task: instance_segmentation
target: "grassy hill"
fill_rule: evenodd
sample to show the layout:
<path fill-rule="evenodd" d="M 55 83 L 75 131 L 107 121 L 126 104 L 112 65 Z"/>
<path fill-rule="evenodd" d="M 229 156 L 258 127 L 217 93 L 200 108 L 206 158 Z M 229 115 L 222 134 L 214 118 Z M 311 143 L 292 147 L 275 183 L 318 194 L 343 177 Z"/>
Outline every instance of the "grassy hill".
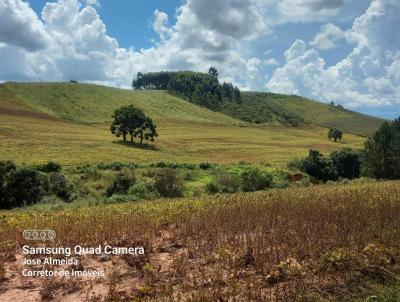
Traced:
<path fill-rule="evenodd" d="M 280 165 L 296 157 L 305 156 L 310 148 L 318 149 L 326 153 L 345 147 L 361 148 L 366 138 L 355 135 L 346 134 L 341 144 L 328 141 L 326 128 L 305 123 L 299 127 L 287 127 L 279 123 L 272 123 L 259 125 L 249 124 L 221 113 L 211 111 L 170 95 L 162 91 L 133 91 L 86 84 L 54 83 L 7 83 L 0 86 L 0 159 L 10 159 L 20 163 L 41 163 L 53 160 L 68 165 L 117 161 L 134 162 L 153 162 L 157 161 L 176 162 L 200 162 L 207 161 L 223 163 L 245 160 L 251 162 L 267 162 Z M 118 138 L 112 136 L 109 130 L 111 115 L 116 108 L 127 104 L 133 104 L 143 109 L 157 123 L 160 135 L 156 142 L 157 150 L 145 150 L 123 145 Z"/>
<path fill-rule="evenodd" d="M 112 114 L 115 109 L 123 105 L 134 104 L 142 109 L 153 118 L 157 120 L 174 120 L 200 122 L 208 122 L 226 124 L 233 124 L 239 121 L 226 115 L 202 108 L 166 93 L 162 91 L 133 91 L 95 85 L 85 84 L 61 83 L 28 83 L 24 84 L 16 83 L 5 83 L 2 89 L 13 95 L 15 99 L 37 111 L 47 114 L 51 116 L 82 123 L 98 123 L 109 122 Z"/>
<path fill-rule="evenodd" d="M 230 116 L 247 121 L 257 123 L 269 123 L 277 122 L 292 126 L 306 123 L 319 125 L 325 127 L 336 127 L 346 132 L 365 136 L 369 136 L 377 130 L 384 120 L 372 117 L 331 105 L 292 95 L 285 95 L 269 93 L 251 92 L 242 92 L 242 103 L 229 102 L 224 104 L 222 111 Z"/>

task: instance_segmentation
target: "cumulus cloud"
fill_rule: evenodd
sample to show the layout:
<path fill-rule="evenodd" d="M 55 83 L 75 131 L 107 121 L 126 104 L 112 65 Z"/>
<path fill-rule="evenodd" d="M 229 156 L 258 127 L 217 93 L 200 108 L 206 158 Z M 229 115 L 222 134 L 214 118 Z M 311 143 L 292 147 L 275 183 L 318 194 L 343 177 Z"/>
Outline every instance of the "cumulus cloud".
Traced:
<path fill-rule="evenodd" d="M 181 7 L 181 19 L 184 19 L 183 23 L 194 23 L 217 34 L 241 39 L 250 39 L 258 36 L 269 30 L 261 11 L 257 0 L 221 0 L 217 1 L 213 0 L 188 0 L 186 4 Z"/>
<path fill-rule="evenodd" d="M 23 50 L 13 51 L 11 43 L 6 40 L 4 45 L 0 45 L 0 59 L 12 62 L 18 58 L 18 62 L 23 62 L 25 69 L 9 68 L 0 72 L 0 79 L 21 79 L 68 80 L 72 79 L 127 87 L 130 83 L 133 75 L 140 71 L 191 69 L 205 72 L 211 65 L 222 69 L 221 78 L 229 79 L 243 87 L 252 87 L 252 82 L 262 86 L 262 75 L 246 74 L 255 72 L 253 58 L 243 57 L 238 50 L 239 42 L 256 38 L 268 33 L 269 29 L 265 23 L 255 0 L 240 1 L 236 0 L 211 1 L 197 0 L 189 0 L 179 8 L 176 24 L 169 26 L 167 14 L 158 10 L 154 11 L 153 28 L 160 37 L 160 41 L 151 48 L 136 51 L 119 47 L 118 42 L 107 34 L 106 27 L 93 6 L 96 3 L 85 1 L 90 6 L 84 6 L 77 0 L 61 0 L 46 4 L 42 11 L 40 20 L 29 6 L 20 0 L 11 0 L 17 5 L 12 9 L 17 15 L 24 11 L 36 18 L 36 25 L 49 39 L 40 53 L 31 54 Z M 209 14 L 209 8 L 214 7 L 227 13 L 223 19 L 218 14 Z M 25 23 L 22 32 L 29 30 L 29 23 Z M 6 26 L 5 31 L 11 36 L 10 28 Z"/>
<path fill-rule="evenodd" d="M 100 0 L 85 0 L 86 5 L 97 6 L 95 7 L 100 7 Z"/>
<path fill-rule="evenodd" d="M 298 40 L 285 52 L 286 63 L 275 70 L 272 77 L 266 85 L 268 89 L 279 92 L 301 94 L 327 101 L 332 101 L 343 104 L 351 108 L 355 108 L 387 106 L 399 106 L 400 93 L 399 86 L 399 76 L 398 71 L 400 54 L 399 50 L 399 36 L 392 33 L 392 28 L 400 22 L 399 12 L 400 8 L 400 3 L 389 0 L 373 0 L 366 13 L 355 20 L 352 28 L 346 35 L 347 39 L 351 39 L 357 43 L 351 53 L 344 59 L 332 66 L 326 66 L 326 62 L 315 49 L 310 49 L 304 41 Z M 330 25 L 310 44 L 323 49 L 320 45 L 332 46 L 324 39 L 333 36 L 327 32 L 336 32 L 337 36 L 346 37 L 339 29 Z"/>
<path fill-rule="evenodd" d="M 341 39 L 345 37 L 345 33 L 337 26 L 333 24 L 329 23 L 330 24 L 327 24 L 322 27 L 320 32 L 316 35 L 314 39 L 310 44 L 318 49 L 325 50 L 336 48 L 337 46 L 336 42 Z"/>
<path fill-rule="evenodd" d="M 2 64 L 0 80 L 72 80 L 86 81 L 128 88 L 133 76 L 138 72 L 191 69 L 205 72 L 211 65 L 219 68 L 221 81 L 230 81 L 244 89 L 259 90 L 265 88 L 279 92 L 300 94 L 327 101 L 334 101 L 350 107 L 391 105 L 400 99 L 400 37 L 396 32 L 396 25 L 400 23 L 400 3 L 396 0 L 372 0 L 367 11 L 355 20 L 351 29 L 343 30 L 330 22 L 323 26 L 310 45 L 298 38 L 284 54 L 284 61 L 282 65 L 275 59 L 255 56 L 251 49 L 263 44 L 257 42 L 269 40 L 275 27 L 288 22 L 308 22 L 328 20 L 345 9 L 348 1 L 336 0 L 188 0 L 177 10 L 177 22 L 169 25 L 168 14 L 156 9 L 153 18 L 153 29 L 159 36 L 159 40 L 150 48 L 137 51 L 120 47 L 116 39 L 109 36 L 105 25 L 96 11 L 99 2 L 94 0 L 60 0 L 45 5 L 39 18 L 23 0 L 3 0 L 0 4 L 0 57 Z M 348 56 L 333 66 L 328 66 L 318 50 L 333 49 L 341 38 L 355 46 Z M 274 69 L 270 78 L 267 73 Z M 268 54 L 268 49 L 261 50 Z"/>
<path fill-rule="evenodd" d="M 34 51 L 45 48 L 49 42 L 49 38 L 42 24 L 35 13 L 33 12 L 28 3 L 17 0 L 2 0 L 0 3 L 0 42 L 21 47 L 29 51 Z"/>
<path fill-rule="evenodd" d="M 323 20 L 324 18 L 337 15 L 342 7 L 344 6 L 344 0 L 282 0 L 277 2 L 277 10 L 280 16 L 281 22 L 299 22 L 297 21 L 308 22 L 318 20 Z M 275 5 L 276 1 L 268 1 L 274 5 Z"/>
<path fill-rule="evenodd" d="M 172 31 L 168 26 L 168 15 L 165 13 L 156 9 L 154 13 L 154 17 L 153 28 L 154 30 L 160 37 L 163 41 L 166 37 L 169 37 L 172 32 Z"/>
<path fill-rule="evenodd" d="M 270 66 L 279 65 L 279 63 L 276 59 L 272 58 L 268 59 L 266 59 L 265 62 L 265 64 Z"/>

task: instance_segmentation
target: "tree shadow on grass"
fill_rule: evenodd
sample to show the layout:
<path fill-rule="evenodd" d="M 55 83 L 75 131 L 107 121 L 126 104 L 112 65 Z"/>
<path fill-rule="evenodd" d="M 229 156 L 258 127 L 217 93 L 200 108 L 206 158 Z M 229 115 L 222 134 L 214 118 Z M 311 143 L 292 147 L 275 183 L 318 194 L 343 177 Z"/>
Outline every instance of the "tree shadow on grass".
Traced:
<path fill-rule="evenodd" d="M 160 151 L 160 150 L 157 146 L 150 144 L 146 143 L 140 144 L 141 143 L 126 141 L 128 142 L 118 141 L 113 141 L 114 144 L 122 145 L 128 147 L 140 149 L 156 151 Z"/>

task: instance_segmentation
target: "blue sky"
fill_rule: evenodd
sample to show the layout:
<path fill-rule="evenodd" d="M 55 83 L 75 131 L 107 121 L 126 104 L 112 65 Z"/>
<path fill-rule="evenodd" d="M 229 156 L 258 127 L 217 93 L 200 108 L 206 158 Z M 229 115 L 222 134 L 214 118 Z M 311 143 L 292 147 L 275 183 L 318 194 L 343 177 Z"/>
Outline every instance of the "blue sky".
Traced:
<path fill-rule="evenodd" d="M 105 1 L 98 1 L 99 5 L 95 5 L 97 12 L 107 27 L 107 33 L 118 40 L 120 46 L 126 48 L 134 47 L 135 49 L 148 48 L 154 44 L 154 40 L 159 38 L 152 28 L 152 20 L 154 11 L 157 9 L 167 13 L 171 18 L 171 22 L 174 22 L 176 10 L 182 2 L 181 0 L 151 0 L 147 1 L 129 0 L 117 0 L 111 1 L 107 0 Z M 33 10 L 39 15 L 48 0 L 30 0 L 30 4 Z"/>
<path fill-rule="evenodd" d="M 178 0 L 155 0 L 143 1 L 121 0 L 29 0 L 2 0 L 0 4 L 0 81 L 14 80 L 19 81 L 66 81 L 73 79 L 80 81 L 127 88 L 137 72 L 189 69 L 206 72 L 211 65 L 218 68 L 221 80 L 230 81 L 245 90 L 271 91 L 280 93 L 297 94 L 325 102 L 333 102 L 358 111 L 391 119 L 400 116 L 400 35 L 396 32 L 400 19 L 400 1 L 396 0 Z"/>

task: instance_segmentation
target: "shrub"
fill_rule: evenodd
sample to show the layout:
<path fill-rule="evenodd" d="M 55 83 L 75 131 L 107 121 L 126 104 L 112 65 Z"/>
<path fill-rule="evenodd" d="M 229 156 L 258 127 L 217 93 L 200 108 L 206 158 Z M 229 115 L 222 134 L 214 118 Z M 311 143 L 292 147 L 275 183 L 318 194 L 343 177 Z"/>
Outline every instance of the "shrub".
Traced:
<path fill-rule="evenodd" d="M 271 187 L 272 180 L 270 175 L 267 174 L 258 168 L 252 168 L 251 170 L 245 171 L 241 174 L 242 185 L 243 191 L 248 192 L 256 191 L 258 190 L 262 190 L 268 187 Z"/>
<path fill-rule="evenodd" d="M 331 160 L 324 157 L 319 151 L 315 150 L 309 150 L 309 156 L 302 161 L 302 166 L 301 170 L 309 175 L 325 182 L 329 180 L 337 180 L 337 174 L 334 166 Z"/>
<path fill-rule="evenodd" d="M 11 161 L 0 161 L 0 204 L 4 203 L 3 202 L 2 199 L 6 198 L 5 195 L 5 181 L 8 174 L 16 169 L 16 165 Z"/>
<path fill-rule="evenodd" d="M 156 171 L 152 169 L 144 169 L 146 170 L 142 171 L 142 175 L 145 177 L 151 178 L 155 177 L 156 173 Z"/>
<path fill-rule="evenodd" d="M 284 188 L 289 186 L 290 184 L 290 178 L 291 174 L 286 171 L 282 170 L 275 170 L 270 173 L 271 179 L 271 183 L 272 187 L 277 188 Z"/>
<path fill-rule="evenodd" d="M 213 164 L 206 162 L 201 163 L 199 164 L 199 168 L 203 170 L 208 170 L 213 168 L 214 166 Z"/>
<path fill-rule="evenodd" d="M 7 209 L 24 205 L 30 205 L 40 201 L 41 197 L 47 193 L 48 189 L 48 180 L 47 176 L 41 174 L 34 169 L 23 167 L 22 168 L 14 169 L 7 174 L 5 176 L 2 187 L 2 195 L 0 208 Z"/>
<path fill-rule="evenodd" d="M 361 164 L 360 159 L 358 153 L 349 148 L 345 148 L 339 151 L 335 151 L 330 154 L 330 158 L 337 173 L 338 177 L 350 179 L 358 178 L 360 175 L 360 170 Z"/>
<path fill-rule="evenodd" d="M 179 167 L 190 170 L 195 170 L 196 168 L 196 164 L 187 163 L 183 163 L 179 165 L 181 166 Z"/>
<path fill-rule="evenodd" d="M 102 201 L 106 204 L 114 204 L 119 203 L 134 202 L 139 200 L 138 197 L 137 197 L 133 195 L 129 195 L 123 194 L 124 195 L 116 194 L 115 194 Z"/>
<path fill-rule="evenodd" d="M 86 165 L 88 166 L 78 167 L 76 169 L 76 173 L 79 174 L 80 179 L 84 180 L 93 179 L 91 180 L 96 180 L 100 179 L 102 175 L 99 170 L 98 168 L 92 166 Z"/>
<path fill-rule="evenodd" d="M 116 161 L 118 162 L 106 163 L 102 163 L 97 165 L 97 168 L 101 170 L 109 170 L 120 171 L 124 168 L 134 169 L 139 167 L 139 165 L 138 164 L 130 163 L 128 164 L 120 162 Z"/>
<path fill-rule="evenodd" d="M 155 178 L 155 182 L 154 186 L 157 191 L 161 196 L 169 198 L 182 197 L 184 189 L 184 182 L 178 171 L 171 169 L 164 169 L 157 174 Z"/>
<path fill-rule="evenodd" d="M 158 168 L 166 168 L 167 166 L 167 164 L 166 163 L 162 161 L 163 162 L 159 162 L 155 164 L 155 167 Z"/>
<path fill-rule="evenodd" d="M 220 189 L 217 184 L 216 184 L 212 182 L 213 183 L 208 183 L 206 187 L 207 192 L 211 194 L 215 194 L 220 192 Z"/>
<path fill-rule="evenodd" d="M 172 162 L 167 164 L 167 168 L 174 169 L 180 168 L 180 165 L 177 163 Z"/>
<path fill-rule="evenodd" d="M 237 175 L 228 173 L 227 172 L 222 170 L 218 170 L 215 174 L 215 179 L 218 189 L 219 187 L 220 192 L 227 193 L 234 193 L 239 191 L 241 186 L 240 179 Z"/>
<path fill-rule="evenodd" d="M 187 170 L 189 171 L 184 171 L 184 175 L 183 178 L 188 181 L 194 180 L 196 176 L 195 172 L 191 170 Z"/>
<path fill-rule="evenodd" d="M 72 198 L 73 188 L 72 184 L 69 183 L 65 176 L 61 174 L 56 172 L 53 172 L 49 174 L 49 188 L 50 192 L 57 196 L 65 201 L 70 202 Z"/>
<path fill-rule="evenodd" d="M 129 188 L 128 195 L 137 197 L 139 199 L 153 199 L 158 197 L 158 193 L 154 191 L 154 184 L 147 182 L 143 181 L 139 181 Z"/>
<path fill-rule="evenodd" d="M 309 187 L 311 184 L 309 177 L 305 175 L 301 180 L 296 182 L 295 185 L 298 187 Z"/>
<path fill-rule="evenodd" d="M 115 194 L 123 195 L 127 194 L 131 186 L 135 183 L 135 179 L 134 179 L 123 173 L 118 173 L 116 178 L 111 185 L 107 188 L 106 194 L 109 198 L 110 197 Z"/>
<path fill-rule="evenodd" d="M 298 158 L 294 159 L 287 163 L 287 168 L 292 171 L 298 171 L 302 169 L 303 161 L 300 159 L 296 159 Z"/>
<path fill-rule="evenodd" d="M 362 266 L 362 257 L 352 250 L 348 248 L 339 248 L 334 250 L 326 252 L 321 255 L 319 263 L 319 269 L 322 271 L 342 271 L 347 272 L 358 267 Z"/>
<path fill-rule="evenodd" d="M 39 166 L 37 170 L 45 173 L 58 172 L 62 171 L 61 170 L 61 165 L 55 162 L 51 161 L 48 162 L 48 163 L 41 166 Z"/>
<path fill-rule="evenodd" d="M 100 166 L 103 170 L 104 169 L 117 171 L 121 171 L 124 166 L 124 164 L 120 162 L 113 162 L 115 163 L 111 163 L 106 165 Z"/>

